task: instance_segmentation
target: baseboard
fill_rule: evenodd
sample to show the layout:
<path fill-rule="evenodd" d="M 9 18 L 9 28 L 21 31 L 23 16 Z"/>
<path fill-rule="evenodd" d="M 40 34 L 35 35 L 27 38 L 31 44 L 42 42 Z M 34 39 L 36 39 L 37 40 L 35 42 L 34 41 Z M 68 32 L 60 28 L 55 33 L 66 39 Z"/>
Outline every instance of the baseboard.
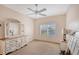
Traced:
<path fill-rule="evenodd" d="M 34 41 L 40 41 L 50 43 L 61 44 L 57 42 L 55 42 L 51 41 L 53 42 L 49 41 L 43 40 L 35 39 L 34 39 Z"/>

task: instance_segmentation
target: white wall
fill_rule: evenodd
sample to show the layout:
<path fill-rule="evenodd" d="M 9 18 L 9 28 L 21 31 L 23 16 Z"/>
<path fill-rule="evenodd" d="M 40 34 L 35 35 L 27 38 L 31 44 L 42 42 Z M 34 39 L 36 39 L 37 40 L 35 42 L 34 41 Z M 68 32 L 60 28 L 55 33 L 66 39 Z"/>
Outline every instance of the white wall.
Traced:
<path fill-rule="evenodd" d="M 23 25 L 24 23 L 24 28 L 25 32 L 24 30 L 25 35 L 33 35 L 33 20 L 30 18 L 26 16 L 15 11 L 6 7 L 2 5 L 0 5 L 0 20 L 3 21 L 7 20 L 8 19 L 14 19 L 19 20 Z"/>
<path fill-rule="evenodd" d="M 66 27 L 68 29 L 79 31 L 79 5 L 71 5 L 67 13 L 67 16 Z"/>
<path fill-rule="evenodd" d="M 34 21 L 35 22 L 34 25 L 35 26 L 34 29 L 34 34 L 35 38 L 34 36 L 35 39 L 49 41 L 54 42 L 58 42 L 58 43 L 62 41 L 63 40 L 63 36 L 62 29 L 63 31 L 65 27 L 66 17 L 65 15 L 58 15 L 56 16 L 51 16 L 43 18 L 40 18 Z M 56 24 L 56 28 L 57 32 L 56 30 L 56 35 L 51 37 L 44 36 L 40 35 L 40 25 L 43 24 L 50 23 L 48 22 L 55 23 Z"/>

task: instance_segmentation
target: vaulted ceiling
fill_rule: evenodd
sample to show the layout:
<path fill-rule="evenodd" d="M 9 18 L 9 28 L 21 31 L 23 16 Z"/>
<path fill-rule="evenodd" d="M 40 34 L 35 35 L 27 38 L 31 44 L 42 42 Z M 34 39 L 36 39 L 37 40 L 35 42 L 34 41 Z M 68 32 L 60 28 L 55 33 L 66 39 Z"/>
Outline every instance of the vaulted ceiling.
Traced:
<path fill-rule="evenodd" d="M 45 16 L 38 15 L 36 16 L 35 14 L 29 15 L 27 14 L 34 13 L 26 8 L 30 8 L 34 10 L 36 9 L 35 4 L 5 4 L 5 6 L 14 10 L 18 12 L 28 16 L 32 18 L 38 18 L 50 16 L 58 15 L 62 15 L 66 13 L 70 5 L 68 4 L 38 4 L 38 10 L 40 10 L 44 8 L 47 8 L 45 9 L 47 10 L 40 13 L 47 15 Z"/>

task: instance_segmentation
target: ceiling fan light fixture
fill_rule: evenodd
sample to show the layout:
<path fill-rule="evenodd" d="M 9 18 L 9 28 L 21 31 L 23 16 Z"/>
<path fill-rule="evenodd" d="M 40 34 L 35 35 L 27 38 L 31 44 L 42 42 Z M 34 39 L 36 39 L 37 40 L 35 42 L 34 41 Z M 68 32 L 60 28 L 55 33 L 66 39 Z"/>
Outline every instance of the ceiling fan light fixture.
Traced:
<path fill-rule="evenodd" d="M 40 10 L 38 10 L 38 4 L 35 4 L 36 8 L 36 10 L 30 9 L 32 8 L 26 8 L 29 10 L 33 12 L 32 14 L 33 16 L 33 13 L 37 16 L 38 15 L 45 16 L 47 15 L 41 13 L 47 10 L 48 9 L 44 8 Z M 29 15 L 31 15 L 30 13 Z"/>
<path fill-rule="evenodd" d="M 38 6 L 38 4 L 35 4 L 35 6 Z"/>

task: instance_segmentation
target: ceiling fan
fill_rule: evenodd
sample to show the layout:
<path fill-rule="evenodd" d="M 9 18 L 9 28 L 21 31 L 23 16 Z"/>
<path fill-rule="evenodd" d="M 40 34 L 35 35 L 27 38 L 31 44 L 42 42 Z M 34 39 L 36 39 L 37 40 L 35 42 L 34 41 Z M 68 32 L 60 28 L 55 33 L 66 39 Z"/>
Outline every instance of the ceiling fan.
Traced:
<path fill-rule="evenodd" d="M 44 8 L 40 10 L 38 10 L 38 4 L 35 4 L 36 10 L 30 9 L 32 8 L 26 8 L 29 10 L 33 12 L 34 13 L 30 13 L 26 15 L 37 15 L 46 16 L 46 14 L 41 13 L 47 10 L 48 9 Z"/>

